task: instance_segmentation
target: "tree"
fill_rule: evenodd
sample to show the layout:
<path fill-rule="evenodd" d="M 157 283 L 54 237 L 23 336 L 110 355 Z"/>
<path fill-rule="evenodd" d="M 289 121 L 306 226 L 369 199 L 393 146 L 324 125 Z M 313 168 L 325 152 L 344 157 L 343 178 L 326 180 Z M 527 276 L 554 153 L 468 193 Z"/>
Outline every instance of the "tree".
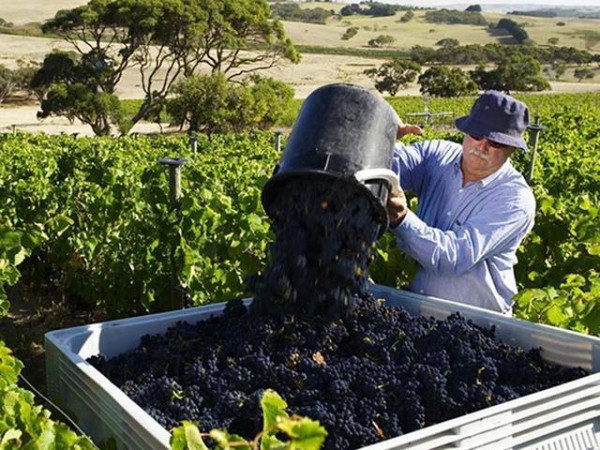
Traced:
<path fill-rule="evenodd" d="M 293 90 L 283 82 L 253 74 L 240 83 L 227 80 L 224 74 L 218 72 L 208 75 L 194 75 L 181 80 L 174 85 L 172 99 L 167 100 L 167 110 L 173 119 L 173 123 L 180 126 L 189 125 L 189 130 L 193 132 L 215 133 L 238 132 L 248 128 L 269 128 L 279 120 L 287 111 L 294 95 Z"/>
<path fill-rule="evenodd" d="M 386 45 L 389 45 L 395 42 L 395 38 L 393 36 L 389 35 L 380 35 L 368 41 L 368 45 L 371 47 L 382 47 Z"/>
<path fill-rule="evenodd" d="M 46 55 L 42 64 L 33 76 L 30 83 L 30 88 L 36 95 L 39 101 L 42 102 L 53 85 L 61 83 L 75 83 L 78 77 L 75 72 L 80 60 L 79 55 L 75 52 L 54 51 Z"/>
<path fill-rule="evenodd" d="M 446 38 L 439 40 L 435 45 L 443 47 L 450 48 L 456 47 L 460 45 L 460 43 L 457 39 L 451 38 Z"/>
<path fill-rule="evenodd" d="M 348 28 L 344 34 L 341 39 L 344 40 L 348 40 L 352 38 L 358 34 L 359 28 L 354 26 L 355 27 L 352 27 Z"/>
<path fill-rule="evenodd" d="M 558 44 L 559 40 L 560 39 L 556 37 L 552 37 L 547 40 L 547 41 L 550 45 L 554 45 Z"/>
<path fill-rule="evenodd" d="M 584 79 L 590 79 L 594 78 L 595 74 L 595 73 L 591 68 L 587 67 L 581 67 L 583 68 L 578 68 L 574 70 L 574 75 L 579 81 L 580 82 Z"/>
<path fill-rule="evenodd" d="M 554 61 L 553 61 L 551 65 L 553 72 L 554 70 L 556 80 L 557 80 L 566 72 L 567 66 L 565 62 L 565 61 L 559 59 Z"/>
<path fill-rule="evenodd" d="M 111 135 L 112 125 L 123 126 L 122 122 L 123 118 L 118 97 L 112 93 L 90 91 L 88 86 L 82 83 L 67 84 L 63 83 L 54 87 L 49 93 L 42 105 L 42 111 L 38 112 L 38 117 L 43 118 L 53 115 L 61 115 L 66 117 L 71 121 L 77 119 L 91 126 L 94 133 L 99 136 Z"/>
<path fill-rule="evenodd" d="M 539 91 L 550 89 L 550 85 L 540 74 L 541 70 L 541 66 L 538 60 L 531 56 L 515 55 L 511 58 L 506 58 L 499 61 L 495 69 L 486 71 L 484 66 L 479 66 L 474 70 L 470 72 L 471 79 L 483 90 L 492 89 L 508 92 L 513 91 Z"/>
<path fill-rule="evenodd" d="M 202 65 L 207 65 L 211 72 L 225 73 L 228 79 L 241 78 L 249 73 L 270 68 L 284 59 L 299 62 L 299 55 L 290 40 L 286 38 L 281 22 L 270 19 L 271 11 L 266 0 L 91 0 L 88 4 L 71 10 L 61 11 L 43 27 L 44 31 L 57 33 L 70 43 L 81 57 L 78 64 L 85 73 L 92 74 L 95 80 L 92 91 L 113 94 L 125 70 L 136 66 L 140 73 L 140 84 L 145 96 L 139 109 L 130 120 L 132 124 L 147 117 L 157 104 L 163 104 L 174 82 L 180 77 L 190 76 Z M 91 83 L 88 77 L 83 84 Z"/>
<path fill-rule="evenodd" d="M 421 69 L 420 65 L 414 61 L 404 60 L 395 58 L 390 61 L 386 62 L 379 67 L 365 70 L 364 73 L 375 80 L 375 87 L 380 93 L 387 92 L 394 97 L 400 89 L 404 89 L 411 82 L 415 80 Z"/>
<path fill-rule="evenodd" d="M 409 10 L 404 15 L 403 14 L 399 20 L 399 22 L 403 23 L 407 23 L 408 22 L 414 18 L 414 12 Z"/>
<path fill-rule="evenodd" d="M 504 29 L 509 32 L 518 43 L 524 43 L 530 40 L 527 32 L 518 24 L 514 21 L 506 18 L 501 18 L 495 28 Z"/>
<path fill-rule="evenodd" d="M 5 66 L 0 64 L 0 104 L 10 95 L 12 94 L 16 87 L 16 81 L 12 70 L 11 70 Z"/>
<path fill-rule="evenodd" d="M 476 92 L 477 86 L 469 77 L 465 72 L 458 68 L 450 68 L 446 66 L 435 66 L 430 68 L 420 75 L 418 81 L 421 86 L 419 91 L 423 94 L 427 94 L 434 97 L 456 97 L 470 95 Z"/>
<path fill-rule="evenodd" d="M 0 65 L 0 104 L 16 91 L 21 90 L 29 90 L 29 84 L 35 69 L 31 64 L 25 64 L 19 60 L 17 69 L 12 70 L 1 64 Z"/>
<path fill-rule="evenodd" d="M 468 12 L 482 12 L 482 9 L 480 5 L 478 4 L 474 4 L 476 5 L 471 5 L 466 8 L 465 11 Z"/>

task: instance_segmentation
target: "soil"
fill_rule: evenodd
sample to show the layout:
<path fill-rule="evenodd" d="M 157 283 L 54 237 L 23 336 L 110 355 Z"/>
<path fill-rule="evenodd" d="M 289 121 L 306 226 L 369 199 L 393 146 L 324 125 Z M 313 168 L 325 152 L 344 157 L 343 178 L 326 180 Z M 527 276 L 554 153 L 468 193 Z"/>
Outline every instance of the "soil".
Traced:
<path fill-rule="evenodd" d="M 46 380 L 44 342 L 44 335 L 50 331 L 98 322 L 106 319 L 103 315 L 93 311 L 76 310 L 71 306 L 76 303 L 69 300 L 61 290 L 55 286 L 48 280 L 43 280 L 24 263 L 20 268 L 22 275 L 16 285 L 6 289 L 10 305 L 9 315 L 0 318 L 0 338 L 24 365 L 21 374 L 41 393 L 46 395 Z M 26 384 L 21 384 L 23 388 L 30 389 Z"/>

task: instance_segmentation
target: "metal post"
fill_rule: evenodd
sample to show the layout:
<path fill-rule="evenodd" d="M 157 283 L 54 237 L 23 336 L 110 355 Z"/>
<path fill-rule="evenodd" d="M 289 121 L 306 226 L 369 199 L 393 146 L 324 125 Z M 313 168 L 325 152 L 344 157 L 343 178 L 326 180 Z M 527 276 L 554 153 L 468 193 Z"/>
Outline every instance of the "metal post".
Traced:
<path fill-rule="evenodd" d="M 281 140 L 282 132 L 280 131 L 276 131 L 275 134 L 275 149 L 279 152 L 281 152 Z"/>
<path fill-rule="evenodd" d="M 181 166 L 188 161 L 183 158 L 161 158 L 158 163 L 168 166 L 169 170 L 169 196 L 171 208 L 178 208 L 181 196 Z M 171 282 L 171 304 L 173 309 L 185 307 L 185 292 L 180 286 L 177 275 L 177 268 L 175 259 L 175 255 L 177 244 L 171 241 L 170 246 Z"/>
<path fill-rule="evenodd" d="M 536 162 L 539 133 L 545 128 L 539 121 L 540 117 L 539 114 L 535 114 L 534 119 L 534 123 L 530 124 L 528 128 L 530 132 L 529 139 L 529 145 L 532 151 L 527 180 L 530 184 L 533 181 L 534 177 L 535 162 Z"/>
<path fill-rule="evenodd" d="M 12 126 L 12 134 L 15 135 L 16 135 L 16 126 L 14 123 Z"/>
<path fill-rule="evenodd" d="M 189 139 L 191 145 L 192 153 L 195 154 L 197 153 L 197 142 L 198 140 L 196 136 L 195 135 L 191 135 Z"/>
<path fill-rule="evenodd" d="M 181 165 L 185 164 L 187 160 L 183 158 L 163 158 L 158 161 L 163 165 L 167 165 L 169 169 L 169 192 L 170 202 L 172 206 L 177 206 L 181 197 Z"/>

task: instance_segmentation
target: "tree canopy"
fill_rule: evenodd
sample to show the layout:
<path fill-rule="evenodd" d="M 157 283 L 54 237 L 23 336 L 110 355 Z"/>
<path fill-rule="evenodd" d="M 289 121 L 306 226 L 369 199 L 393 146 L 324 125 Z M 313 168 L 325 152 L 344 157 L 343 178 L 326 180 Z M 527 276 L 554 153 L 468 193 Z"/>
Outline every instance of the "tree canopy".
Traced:
<path fill-rule="evenodd" d="M 385 62 L 378 68 L 366 69 L 364 73 L 375 80 L 375 88 L 380 92 L 388 92 L 391 96 L 395 96 L 400 89 L 404 89 L 411 82 L 415 80 L 421 69 L 420 65 L 412 61 L 395 58 L 390 61 Z"/>
<path fill-rule="evenodd" d="M 77 73 L 85 73 L 85 80 L 77 79 L 98 95 L 102 93 L 113 94 L 126 69 L 136 67 L 139 71 L 144 100 L 138 111 L 130 120 L 132 124 L 147 117 L 157 104 L 163 103 L 177 78 L 190 76 L 203 66 L 211 73 L 221 72 L 228 79 L 242 78 L 249 73 L 271 68 L 283 60 L 299 62 L 299 54 L 285 33 L 281 22 L 271 19 L 271 10 L 266 0 L 91 0 L 88 4 L 69 10 L 61 11 L 43 26 L 43 31 L 57 33 L 70 43 L 81 58 L 76 62 L 80 69 Z M 63 79 L 61 83 L 72 84 L 73 80 Z"/>

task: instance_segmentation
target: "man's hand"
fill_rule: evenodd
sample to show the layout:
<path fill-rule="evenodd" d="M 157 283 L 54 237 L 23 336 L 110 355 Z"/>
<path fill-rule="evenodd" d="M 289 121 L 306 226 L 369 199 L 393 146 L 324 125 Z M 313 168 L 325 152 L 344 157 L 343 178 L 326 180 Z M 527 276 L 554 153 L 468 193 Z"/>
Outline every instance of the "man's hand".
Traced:
<path fill-rule="evenodd" d="M 404 136 L 409 134 L 422 135 L 423 131 L 421 127 L 417 125 L 408 124 L 404 124 L 400 119 L 399 122 L 397 130 L 397 139 L 401 139 Z"/>
<path fill-rule="evenodd" d="M 402 221 L 406 215 L 408 211 L 408 206 L 406 197 L 403 191 L 401 190 L 398 192 L 390 192 L 387 203 L 387 210 L 389 217 L 390 224 L 390 228 L 394 228 L 398 226 Z"/>

